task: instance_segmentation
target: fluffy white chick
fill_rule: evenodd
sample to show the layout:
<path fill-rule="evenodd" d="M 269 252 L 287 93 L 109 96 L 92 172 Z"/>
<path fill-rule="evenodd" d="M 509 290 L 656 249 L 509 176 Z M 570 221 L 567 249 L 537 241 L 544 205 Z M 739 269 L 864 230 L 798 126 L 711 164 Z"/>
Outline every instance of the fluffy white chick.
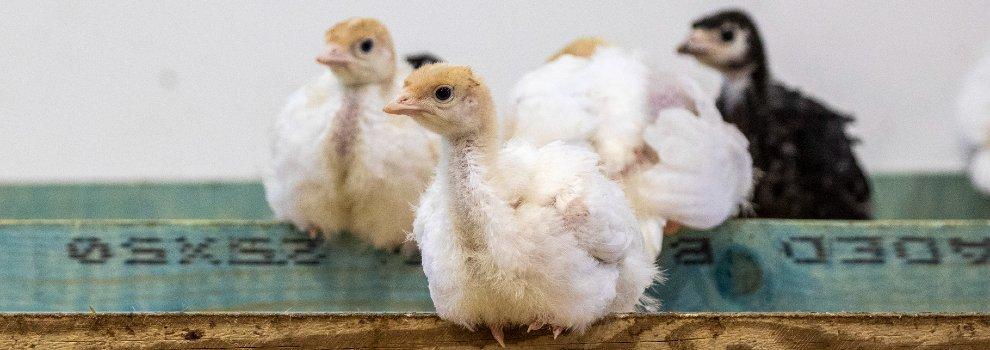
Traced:
<path fill-rule="evenodd" d="M 657 255 L 662 245 L 663 230 L 674 233 L 681 224 L 697 229 L 707 229 L 722 223 L 746 203 L 752 188 L 752 162 L 747 149 L 749 143 L 736 128 L 724 122 L 710 97 L 706 97 L 692 80 L 680 77 L 667 77 L 649 68 L 638 55 L 617 47 L 612 47 L 599 38 L 585 38 L 574 41 L 552 57 L 548 63 L 523 77 L 514 90 L 512 103 L 513 109 L 507 119 L 507 138 L 544 144 L 558 140 L 590 146 L 601 156 L 604 168 L 611 177 L 620 181 L 635 210 L 650 254 Z"/>
<path fill-rule="evenodd" d="M 398 66 L 392 40 L 385 26 L 374 19 L 354 18 L 335 24 L 325 35 L 326 49 L 316 60 L 329 68 L 321 77 L 303 87 L 293 95 L 274 125 L 272 145 L 272 161 L 264 179 L 266 197 L 277 218 L 290 221 L 299 229 L 326 235 L 347 231 L 379 248 L 396 249 L 402 246 L 404 255 L 414 256 L 416 246 L 411 242 L 405 243 L 414 218 L 413 207 L 431 179 L 437 160 L 438 137 L 407 118 L 390 118 L 381 109 L 401 88 L 401 78 L 411 69 Z"/>
<path fill-rule="evenodd" d="M 990 194 L 990 54 L 987 55 L 977 63 L 976 67 L 966 79 L 957 103 L 957 115 L 965 140 L 969 146 L 975 149 L 969 167 L 969 175 L 975 187 L 985 194 Z"/>
<path fill-rule="evenodd" d="M 658 273 L 652 257 L 646 254 L 634 215 L 618 184 L 601 174 L 597 155 L 584 148 L 557 142 L 538 147 L 522 141 L 501 146 L 494 107 L 488 88 L 467 66 L 433 65 L 416 70 L 407 78 L 402 95 L 384 109 L 389 113 L 406 115 L 442 136 L 441 159 L 434 182 L 423 196 L 415 216 L 414 235 L 421 251 L 430 292 L 439 317 L 470 328 L 486 324 L 499 344 L 504 344 L 502 326 L 529 325 L 532 331 L 549 324 L 555 336 L 566 329 L 581 331 L 608 313 L 633 311 Z"/>

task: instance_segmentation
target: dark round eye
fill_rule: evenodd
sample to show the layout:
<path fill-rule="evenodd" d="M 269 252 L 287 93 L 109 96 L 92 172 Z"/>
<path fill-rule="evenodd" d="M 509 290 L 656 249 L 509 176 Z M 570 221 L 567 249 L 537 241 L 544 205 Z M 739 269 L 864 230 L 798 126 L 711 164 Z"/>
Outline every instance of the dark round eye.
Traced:
<path fill-rule="evenodd" d="M 729 42 L 733 40 L 735 35 L 734 31 L 728 29 L 724 29 L 722 30 L 721 31 L 721 40 L 725 42 Z"/>
<path fill-rule="evenodd" d="M 374 43 L 372 39 L 364 39 L 360 44 L 359 48 L 360 48 L 361 52 L 365 53 L 369 53 L 374 47 Z"/>
<path fill-rule="evenodd" d="M 439 87 L 435 90 L 434 95 L 437 100 L 442 102 L 450 100 L 452 97 L 453 92 L 451 87 L 445 85 Z"/>

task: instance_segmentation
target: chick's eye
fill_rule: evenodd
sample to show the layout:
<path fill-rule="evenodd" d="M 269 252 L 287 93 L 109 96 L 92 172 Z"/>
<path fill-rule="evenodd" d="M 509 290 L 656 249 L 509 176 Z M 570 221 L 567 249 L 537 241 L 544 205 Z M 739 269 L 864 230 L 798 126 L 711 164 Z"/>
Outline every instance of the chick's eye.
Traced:
<path fill-rule="evenodd" d="M 364 39 L 360 44 L 359 49 L 364 53 L 369 53 L 374 47 L 374 43 L 372 39 Z"/>
<path fill-rule="evenodd" d="M 452 97 L 452 88 L 449 86 L 440 86 L 435 90 L 434 95 L 437 100 L 442 102 L 450 100 Z"/>
<path fill-rule="evenodd" d="M 727 42 L 729 42 L 733 40 L 735 35 L 734 31 L 727 29 L 723 29 L 721 32 L 721 37 L 722 41 Z"/>

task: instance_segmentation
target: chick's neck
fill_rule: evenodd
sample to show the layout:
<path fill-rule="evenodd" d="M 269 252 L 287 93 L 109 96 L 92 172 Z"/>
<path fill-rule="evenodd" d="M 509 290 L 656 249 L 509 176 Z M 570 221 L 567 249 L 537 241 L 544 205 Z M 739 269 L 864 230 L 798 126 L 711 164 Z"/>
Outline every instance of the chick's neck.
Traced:
<path fill-rule="evenodd" d="M 377 92 L 382 99 L 388 99 L 397 88 L 395 85 L 395 70 L 393 69 L 390 74 L 380 81 L 360 84 L 342 84 L 343 95 L 345 99 L 358 97 Z"/>
<path fill-rule="evenodd" d="M 445 137 L 443 143 L 443 157 L 440 176 L 445 176 L 449 187 L 450 203 L 454 226 L 459 244 L 472 251 L 479 250 L 487 245 L 488 235 L 485 229 L 505 204 L 492 190 L 490 172 L 497 160 L 497 141 L 494 118 L 489 115 L 482 118 L 482 127 L 476 131 L 467 133 L 456 137 Z M 493 108 L 483 108 L 484 113 L 493 113 Z"/>
<path fill-rule="evenodd" d="M 739 106 L 740 103 L 743 103 L 746 91 L 752 87 L 754 82 L 753 78 L 753 74 L 756 69 L 755 65 L 752 64 L 741 68 L 723 71 L 723 81 L 721 89 L 721 95 L 728 109 L 732 110 Z"/>
<path fill-rule="evenodd" d="M 487 90 L 482 90 L 475 93 L 482 96 L 474 111 L 479 122 L 476 128 L 472 128 L 460 134 L 448 135 L 443 138 L 447 150 L 453 152 L 447 156 L 458 158 L 465 156 L 480 160 L 480 164 L 488 166 L 494 164 L 498 155 L 497 151 L 499 136 L 498 124 L 494 104 L 488 94 Z"/>
<path fill-rule="evenodd" d="M 330 128 L 330 136 L 327 140 L 325 147 L 332 149 L 332 153 L 339 162 L 350 162 L 353 158 L 355 146 L 361 139 L 362 129 L 360 125 L 363 119 L 368 118 L 369 114 L 362 112 L 366 104 L 376 100 L 372 95 L 379 94 L 379 99 L 387 99 L 394 90 L 393 81 L 389 80 L 384 83 L 375 83 L 356 85 L 343 85 L 341 107 L 334 113 Z M 346 167 L 340 173 L 345 176 L 347 172 Z M 343 177 L 338 180 L 343 181 Z"/>

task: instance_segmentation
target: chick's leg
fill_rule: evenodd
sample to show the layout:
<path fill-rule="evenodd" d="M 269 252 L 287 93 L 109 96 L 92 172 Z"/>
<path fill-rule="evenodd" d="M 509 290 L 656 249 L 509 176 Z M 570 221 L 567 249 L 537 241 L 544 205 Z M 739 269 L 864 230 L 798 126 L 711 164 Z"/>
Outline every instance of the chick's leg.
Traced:
<path fill-rule="evenodd" d="M 490 329 L 493 337 L 500 345 L 500 346 L 504 348 L 505 347 L 504 336 L 503 330 L 501 325 L 490 325 Z"/>

